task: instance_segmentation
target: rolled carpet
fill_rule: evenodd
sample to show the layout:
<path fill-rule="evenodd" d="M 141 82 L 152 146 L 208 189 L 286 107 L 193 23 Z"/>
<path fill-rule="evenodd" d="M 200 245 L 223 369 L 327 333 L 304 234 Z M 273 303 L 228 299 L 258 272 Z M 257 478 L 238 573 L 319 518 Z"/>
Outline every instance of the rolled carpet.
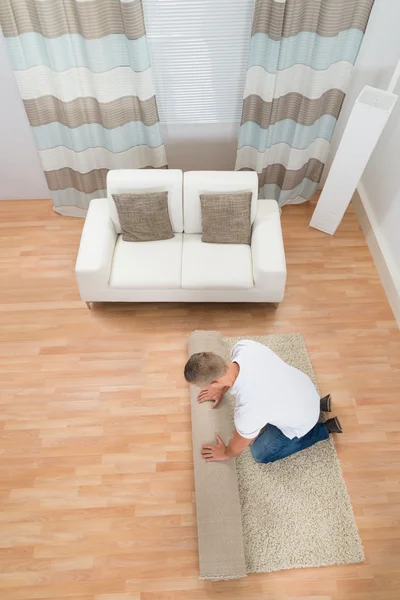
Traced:
<path fill-rule="evenodd" d="M 200 389 L 190 385 L 195 485 L 198 534 L 200 578 L 214 580 L 240 578 L 246 576 L 246 570 L 236 464 L 235 458 L 216 463 L 206 463 L 201 456 L 201 448 L 204 443 L 216 443 L 216 432 L 226 444 L 233 435 L 233 425 L 230 408 L 228 402 L 221 402 L 217 408 L 211 410 L 209 402 L 198 404 L 197 399 Z M 211 351 L 225 358 L 225 350 L 222 336 L 215 332 L 199 332 L 192 333 L 189 337 L 189 356 L 198 352 Z"/>

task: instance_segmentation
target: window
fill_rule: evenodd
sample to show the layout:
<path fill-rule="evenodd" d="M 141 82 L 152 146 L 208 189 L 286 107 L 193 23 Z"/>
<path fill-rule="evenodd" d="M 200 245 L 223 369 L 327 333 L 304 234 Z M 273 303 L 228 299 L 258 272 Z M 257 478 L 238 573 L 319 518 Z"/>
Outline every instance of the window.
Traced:
<path fill-rule="evenodd" d="M 243 92 L 249 52 L 254 4 L 254 0 L 143 0 L 148 42 L 161 122 L 166 124 L 203 123 L 238 123 L 241 118 Z"/>

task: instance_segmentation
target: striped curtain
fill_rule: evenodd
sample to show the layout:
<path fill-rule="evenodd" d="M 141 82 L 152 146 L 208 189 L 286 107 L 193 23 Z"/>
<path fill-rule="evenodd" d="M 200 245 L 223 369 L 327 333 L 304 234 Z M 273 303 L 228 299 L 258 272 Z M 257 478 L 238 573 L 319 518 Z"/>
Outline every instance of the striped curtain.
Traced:
<path fill-rule="evenodd" d="M 329 150 L 330 142 L 338 118 L 374 0 L 256 0 L 249 63 L 246 79 L 236 166 L 236 170 L 251 169 L 259 174 L 260 198 L 275 198 L 281 205 L 302 202 L 312 197 L 317 188 Z"/>
<path fill-rule="evenodd" d="M 141 0 L 0 0 L 0 21 L 19 88 L 32 129 L 56 212 L 83 217 L 91 199 L 106 196 L 106 175 L 109 169 L 128 168 L 165 167 L 167 163 L 160 127 L 146 38 Z"/>

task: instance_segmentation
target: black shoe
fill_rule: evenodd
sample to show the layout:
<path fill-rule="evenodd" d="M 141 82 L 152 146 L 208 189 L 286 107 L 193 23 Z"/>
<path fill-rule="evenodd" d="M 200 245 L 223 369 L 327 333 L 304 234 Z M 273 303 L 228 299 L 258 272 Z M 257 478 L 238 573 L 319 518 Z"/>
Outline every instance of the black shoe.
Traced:
<path fill-rule="evenodd" d="M 326 427 L 327 426 L 329 433 L 343 433 L 343 430 L 340 423 L 339 419 L 336 417 L 328 419 L 325 423 Z"/>
<path fill-rule="evenodd" d="M 329 394 L 320 399 L 320 410 L 323 412 L 331 412 L 332 408 L 332 405 L 331 394 Z"/>

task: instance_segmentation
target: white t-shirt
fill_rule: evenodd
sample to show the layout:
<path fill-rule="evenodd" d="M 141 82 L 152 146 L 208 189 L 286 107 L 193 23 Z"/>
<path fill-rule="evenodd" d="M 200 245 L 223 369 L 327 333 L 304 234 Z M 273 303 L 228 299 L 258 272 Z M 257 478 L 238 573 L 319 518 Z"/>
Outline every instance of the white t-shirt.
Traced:
<path fill-rule="evenodd" d="M 239 365 L 240 369 L 238 376 L 230 391 L 235 398 L 234 420 L 236 429 L 241 436 L 248 439 L 255 438 L 267 423 L 277 426 L 288 438 L 301 437 L 310 431 L 318 421 L 320 410 L 320 400 L 319 395 L 310 378 L 302 372 L 286 363 L 271 350 L 265 346 L 257 342 L 249 340 L 242 340 L 235 345 L 232 351 L 231 360 Z"/>

